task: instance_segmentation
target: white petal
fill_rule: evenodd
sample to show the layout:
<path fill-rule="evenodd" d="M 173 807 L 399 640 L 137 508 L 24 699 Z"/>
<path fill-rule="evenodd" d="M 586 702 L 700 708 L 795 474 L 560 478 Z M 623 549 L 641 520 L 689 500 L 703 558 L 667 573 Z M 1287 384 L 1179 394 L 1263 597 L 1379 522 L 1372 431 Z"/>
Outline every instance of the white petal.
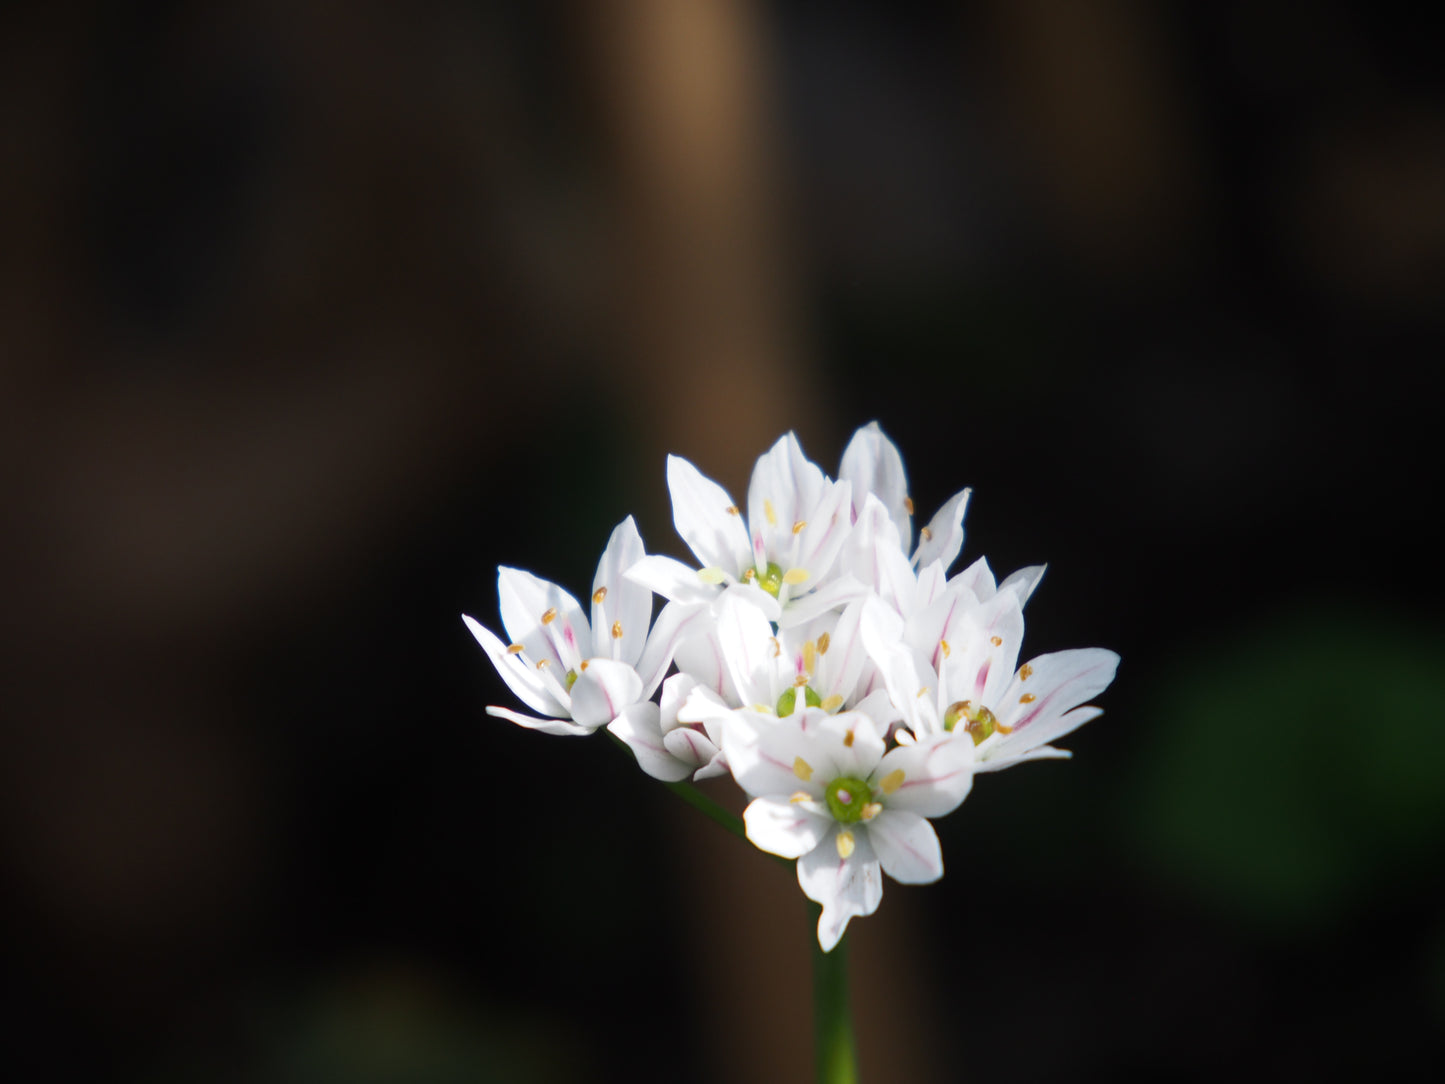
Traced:
<path fill-rule="evenodd" d="M 998 592 L 993 573 L 984 557 L 980 557 L 965 569 L 948 580 L 949 588 L 964 588 L 975 598 L 981 602 L 990 599 Z"/>
<path fill-rule="evenodd" d="M 1039 739 L 1027 735 L 1028 731 L 1052 722 L 1101 692 L 1113 681 L 1120 657 L 1112 651 L 1094 648 L 1070 650 L 1036 657 L 1016 674 L 999 702 L 992 707 L 1000 721 L 1013 729 L 1014 733 L 1007 736 L 1009 747 L 1029 748 L 1057 737 L 1064 731 L 1039 729 L 1038 733 L 1047 735 Z"/>
<path fill-rule="evenodd" d="M 861 636 L 863 600 L 850 602 L 828 631 L 828 650 L 819 656 L 817 667 L 821 674 L 821 680 L 813 682 L 813 686 L 824 699 L 833 694 L 841 695 L 845 701 L 852 699 L 868 660 L 867 651 Z M 809 638 L 817 641 L 818 633 L 810 628 Z"/>
<path fill-rule="evenodd" d="M 989 706 L 996 712 L 1014 673 L 1024 633 L 1024 622 L 1019 595 L 1011 591 L 998 593 L 995 597 L 964 613 L 954 642 L 965 644 L 964 650 L 954 653 L 943 665 L 949 668 L 948 682 L 949 694 L 953 700 L 966 699 Z"/>
<path fill-rule="evenodd" d="M 563 736 L 585 736 L 594 732 L 594 728 L 563 719 L 545 719 L 524 715 L 502 707 L 490 706 L 486 710 L 489 715 L 508 720 L 521 726 L 548 734 Z"/>
<path fill-rule="evenodd" d="M 521 662 L 516 656 L 511 654 L 496 636 L 470 616 L 463 615 L 464 621 L 504 681 L 515 695 L 534 710 L 546 715 L 565 717 L 570 714 L 570 704 L 565 704 L 558 699 L 549 685 L 536 670 Z"/>
<path fill-rule="evenodd" d="M 874 782 L 880 782 L 899 769 L 904 773 L 900 785 L 884 799 L 885 808 L 905 811 L 932 818 L 945 815 L 957 807 L 967 795 L 971 787 L 974 764 L 974 743 L 969 736 L 943 733 L 921 737 L 916 744 L 897 747 L 884 756 L 876 771 Z"/>
<path fill-rule="evenodd" d="M 624 578 L 673 602 L 702 605 L 710 603 L 718 593 L 718 585 L 702 581 L 697 570 L 673 558 L 661 555 L 651 555 L 642 558 L 627 569 Z"/>
<path fill-rule="evenodd" d="M 801 790 L 820 798 L 827 783 L 842 775 L 866 776 L 876 764 L 883 745 L 872 723 L 866 716 L 845 714 L 831 717 L 820 709 L 800 709 L 782 720 L 742 709 L 734 712 L 720 734 L 723 749 L 737 783 L 752 796 L 787 796 Z M 854 744 L 860 753 L 873 753 L 872 758 L 860 770 L 854 750 L 845 744 L 845 734 L 854 729 Z"/>
<path fill-rule="evenodd" d="M 667 462 L 667 478 L 672 500 L 675 527 L 704 567 L 717 567 L 735 576 L 752 563 L 748 533 L 741 516 L 731 498 L 721 486 L 704 476 L 687 459 L 670 455 Z"/>
<path fill-rule="evenodd" d="M 635 666 L 643 651 L 651 621 L 652 593 L 648 587 L 625 578 L 623 574 L 645 556 L 643 544 L 632 517 L 628 517 L 613 530 L 593 580 L 591 620 L 593 635 L 592 654 L 613 658 Z M 606 589 L 601 603 L 595 600 L 600 589 Z M 613 655 L 613 639 L 618 639 L 617 654 Z"/>
<path fill-rule="evenodd" d="M 665 748 L 678 762 L 687 765 L 689 774 L 706 768 L 718 758 L 720 751 L 712 740 L 703 732 L 688 726 L 680 726 L 667 732 L 663 738 Z"/>
<path fill-rule="evenodd" d="M 906 553 L 911 547 L 912 525 L 909 511 L 906 476 L 901 457 L 895 445 L 881 430 L 877 422 L 872 422 L 856 431 L 844 452 L 840 465 L 839 478 L 852 483 L 855 517 L 860 511 L 866 495 L 871 493 L 879 499 L 897 528 L 902 550 Z"/>
<path fill-rule="evenodd" d="M 914 556 L 914 562 L 919 568 L 938 559 L 945 570 L 952 565 L 963 545 L 964 535 L 962 523 L 971 491 L 965 488 L 948 500 L 934 517 L 922 539 Z"/>
<path fill-rule="evenodd" d="M 781 627 L 792 627 L 814 619 L 853 600 L 865 598 L 869 593 L 867 586 L 848 575 L 833 577 L 815 590 L 798 598 L 790 599 L 776 620 Z"/>
<path fill-rule="evenodd" d="M 627 664 L 606 659 L 595 658 L 587 661 L 586 669 L 581 671 L 571 690 L 572 716 L 578 723 L 595 729 L 613 720 L 626 708 L 642 699 L 642 682 L 636 671 Z"/>
<path fill-rule="evenodd" d="M 799 518 L 806 524 L 796 539 L 797 560 L 784 562 L 784 567 L 799 567 L 808 572 L 812 582 L 819 582 L 827 576 L 848 539 L 852 525 L 851 502 L 851 486 L 848 482 L 826 483 L 819 500 L 814 505 L 801 507 L 798 511 Z"/>
<path fill-rule="evenodd" d="M 706 609 L 699 606 L 671 602 L 664 606 L 648 636 L 636 668 L 643 684 L 642 698 L 649 698 L 663 679 L 682 643 L 710 623 Z"/>
<path fill-rule="evenodd" d="M 912 607 L 917 590 L 914 572 L 899 542 L 897 529 L 881 501 L 870 495 L 863 503 L 863 507 L 848 542 L 842 565 L 849 573 L 868 586 L 885 602 L 900 613 L 907 613 Z"/>
<path fill-rule="evenodd" d="M 880 732 L 885 733 L 891 724 L 902 719 L 902 713 L 897 709 L 885 688 L 877 688 L 851 706 L 850 710 L 868 715 Z"/>
<path fill-rule="evenodd" d="M 768 557 L 760 558 L 759 548 L 774 559 L 792 539 L 792 526 L 813 511 L 823 496 L 826 480 L 821 470 L 804 455 L 795 435 L 790 432 L 780 439 L 757 461 L 749 485 L 748 505 L 751 555 L 760 570 Z"/>
<path fill-rule="evenodd" d="M 1036 565 L 1020 569 L 1011 574 L 997 586 L 999 591 L 1014 590 L 1019 596 L 1022 603 L 1026 603 L 1036 589 L 1046 570 L 1048 565 Z"/>
<path fill-rule="evenodd" d="M 995 771 L 1024 759 L 1065 758 L 1073 756 L 1070 752 L 1053 748 L 1048 744 L 1067 735 L 1089 721 L 1103 714 L 1102 709 L 1087 705 L 1062 714 L 1039 719 L 1024 729 L 1003 737 L 997 744 L 991 743 L 979 747 L 978 771 Z"/>
<path fill-rule="evenodd" d="M 836 946 L 851 917 L 872 914 L 880 904 L 883 890 L 881 866 L 868 839 L 867 831 L 853 830 L 854 846 L 847 859 L 840 856 L 836 840 L 838 832 L 844 829 L 840 824 L 814 849 L 799 859 L 797 869 L 799 883 L 807 897 L 821 904 L 823 909 L 818 928 L 819 945 L 826 953 Z"/>
<path fill-rule="evenodd" d="M 902 883 L 913 884 L 930 883 L 939 879 L 944 872 L 940 845 L 934 830 L 927 820 L 913 813 L 894 809 L 886 809 L 867 824 L 868 835 L 885 873 Z"/>
<path fill-rule="evenodd" d="M 677 759 L 664 745 L 659 719 L 658 706 L 649 701 L 633 705 L 623 710 L 608 726 L 609 731 L 618 737 L 632 750 L 639 766 L 650 776 L 668 782 L 680 781 L 690 775 L 696 766 Z"/>
<path fill-rule="evenodd" d="M 739 592 L 728 591 L 716 606 L 718 640 L 728 671 L 741 704 L 762 703 L 771 708 L 774 700 L 772 676 L 775 668 L 772 656 L 778 648 L 771 626 L 760 610 L 741 597 Z"/>
<path fill-rule="evenodd" d="M 793 803 L 786 798 L 758 797 L 749 804 L 743 815 L 747 836 L 759 849 L 789 859 L 798 858 L 814 849 L 828 832 L 834 822 L 831 817 L 819 814 L 802 803 Z"/>
<path fill-rule="evenodd" d="M 679 638 L 675 653 L 675 661 L 679 670 L 694 677 L 697 681 L 734 705 L 739 702 L 725 663 L 715 624 L 706 610 L 699 611 L 703 616 L 693 624 L 690 634 Z"/>
<path fill-rule="evenodd" d="M 499 605 L 503 624 L 512 641 L 522 643 L 533 663 L 550 656 L 564 672 L 591 653 L 591 632 L 589 624 L 576 599 L 559 586 L 521 569 L 502 567 L 498 570 Z"/>

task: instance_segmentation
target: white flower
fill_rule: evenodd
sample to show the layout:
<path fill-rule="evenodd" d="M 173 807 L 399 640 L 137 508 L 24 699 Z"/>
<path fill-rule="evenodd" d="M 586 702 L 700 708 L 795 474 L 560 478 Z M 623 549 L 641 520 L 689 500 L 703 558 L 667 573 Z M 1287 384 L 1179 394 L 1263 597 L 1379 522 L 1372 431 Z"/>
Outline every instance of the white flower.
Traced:
<path fill-rule="evenodd" d="M 877 498 L 884 514 L 896 529 L 895 544 L 906 556 L 911 546 L 913 503 L 907 491 L 906 473 L 898 450 L 875 421 L 857 430 L 844 452 L 840 465 L 839 478 L 852 483 L 854 520 L 862 518 L 869 493 Z M 928 525 L 921 529 L 919 545 L 913 552 L 910 563 L 914 568 L 924 568 L 937 561 L 945 574 L 961 550 L 964 539 L 962 523 L 971 491 L 966 487 L 954 495 L 940 508 Z"/>
<path fill-rule="evenodd" d="M 672 558 L 648 556 L 628 570 L 628 577 L 677 603 L 711 606 L 727 586 L 741 584 L 750 588 L 746 595 L 770 620 L 785 626 L 799 624 L 864 594 L 866 589 L 850 577 L 829 576 L 851 527 L 851 485 L 832 481 L 804 455 L 795 436 L 790 432 L 758 460 L 750 483 L 746 518 L 724 489 L 679 456 L 669 456 L 667 472 L 676 529 L 704 567 L 695 570 Z"/>
<path fill-rule="evenodd" d="M 649 775 L 667 782 L 675 782 L 691 777 L 697 781 L 727 773 L 727 767 L 720 748 L 718 721 L 700 719 L 695 726 L 679 720 L 679 710 L 699 683 L 688 673 L 677 673 L 668 678 L 662 685 L 660 713 L 627 713 L 612 722 L 608 729 L 631 748 L 641 768 Z"/>
<path fill-rule="evenodd" d="M 467 614 L 463 619 L 514 694 L 542 717 L 525 715 L 495 705 L 487 708 L 488 713 L 549 734 L 585 735 L 625 714 L 655 715 L 659 708 L 648 700 L 666 672 L 680 638 L 688 632 L 693 615 L 677 608 L 665 607 L 650 635 L 651 593 L 624 578 L 623 571 L 646 554 L 631 516 L 615 528 L 597 569 L 592 592 L 590 623 L 574 597 L 557 585 L 519 569 L 500 567 L 498 581 L 502 623 L 512 641 L 508 645 Z"/>
<path fill-rule="evenodd" d="M 798 861 L 797 876 L 805 895 L 822 905 L 817 937 L 824 952 L 836 946 L 852 916 L 871 914 L 882 900 L 882 871 L 903 883 L 928 883 L 942 876 L 943 866 L 939 842 L 927 819 L 951 813 L 970 791 L 974 749 L 971 744 L 940 735 L 889 752 L 872 719 L 857 711 L 830 715 L 818 708 L 803 708 L 782 719 L 746 710 L 735 711 L 733 724 L 722 730 L 723 749 L 735 779 L 754 799 L 743 813 L 748 837 L 759 849 Z"/>

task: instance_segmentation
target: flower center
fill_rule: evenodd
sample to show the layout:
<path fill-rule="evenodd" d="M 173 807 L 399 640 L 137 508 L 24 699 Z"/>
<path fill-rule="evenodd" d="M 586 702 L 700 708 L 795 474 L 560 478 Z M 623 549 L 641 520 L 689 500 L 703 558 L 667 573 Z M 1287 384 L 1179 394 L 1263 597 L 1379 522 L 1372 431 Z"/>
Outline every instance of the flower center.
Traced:
<path fill-rule="evenodd" d="M 783 569 L 775 562 L 769 562 L 764 572 L 757 577 L 757 584 L 774 598 L 779 596 L 784 579 Z"/>
<path fill-rule="evenodd" d="M 776 715 L 780 718 L 792 715 L 797 705 L 797 688 L 789 687 L 779 697 L 776 707 Z M 804 694 L 804 703 L 806 707 L 822 707 L 822 698 L 809 686 L 805 686 L 803 690 Z"/>
<path fill-rule="evenodd" d="M 569 694 L 579 675 L 576 669 L 569 669 L 566 673 L 564 679 L 565 689 Z"/>
<path fill-rule="evenodd" d="M 855 823 L 863 819 L 865 810 L 872 798 L 872 790 L 866 782 L 854 777 L 840 777 L 830 782 L 825 791 L 825 800 L 835 819 L 842 823 Z"/>
<path fill-rule="evenodd" d="M 976 706 L 970 701 L 959 701 L 949 706 L 944 717 L 945 730 L 952 732 L 961 720 L 964 724 L 964 728 L 977 746 L 1001 728 L 995 715 L 987 708 L 980 705 Z M 1004 733 L 1008 733 L 1008 728 L 1003 728 Z"/>

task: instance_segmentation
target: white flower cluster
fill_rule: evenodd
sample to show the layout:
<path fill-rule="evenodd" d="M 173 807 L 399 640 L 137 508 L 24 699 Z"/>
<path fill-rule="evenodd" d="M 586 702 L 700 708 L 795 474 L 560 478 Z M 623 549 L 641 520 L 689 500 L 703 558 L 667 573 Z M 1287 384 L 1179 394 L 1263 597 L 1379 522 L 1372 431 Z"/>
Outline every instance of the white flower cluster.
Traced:
<path fill-rule="evenodd" d="M 902 883 L 931 883 L 944 872 L 939 843 L 928 819 L 952 812 L 969 792 L 973 775 L 1034 759 L 1070 755 L 1048 744 L 1101 713 L 1083 704 L 1109 686 L 1119 660 L 1114 652 L 1090 648 L 1044 655 L 1018 666 L 1025 605 L 1044 567 L 1023 568 L 998 584 L 983 558 L 950 578 L 947 573 L 962 548 L 967 489 L 951 498 L 914 540 L 913 510 L 900 453 L 874 422 L 858 431 L 847 446 L 836 481 L 807 459 L 792 433 L 781 439 L 755 465 L 745 509 L 685 459 L 669 456 L 667 472 L 676 526 L 701 568 L 646 553 L 631 516 L 615 529 L 595 573 L 588 612 L 563 588 L 516 568 L 499 569 L 500 612 L 508 643 L 469 617 L 463 618 L 508 686 L 536 715 L 489 706 L 488 713 L 549 734 L 584 735 L 604 726 L 631 748 L 644 772 L 668 782 L 730 774 L 752 799 L 743 816 L 748 837 L 758 848 L 793 860 L 805 895 L 823 905 L 817 936 L 825 952 L 837 944 L 851 916 L 871 914 L 881 902 L 883 871 Z M 668 600 L 652 623 L 652 594 Z"/>

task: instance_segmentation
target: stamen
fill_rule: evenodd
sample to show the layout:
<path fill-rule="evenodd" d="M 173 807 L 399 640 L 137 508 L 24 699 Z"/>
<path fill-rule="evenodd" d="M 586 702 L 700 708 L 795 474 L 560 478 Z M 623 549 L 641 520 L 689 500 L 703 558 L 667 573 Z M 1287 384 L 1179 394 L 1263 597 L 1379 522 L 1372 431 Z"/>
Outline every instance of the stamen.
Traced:
<path fill-rule="evenodd" d="M 885 795 L 890 795 L 896 792 L 903 782 L 905 777 L 905 772 L 901 769 L 896 769 L 884 776 L 880 782 L 880 788 Z"/>
<path fill-rule="evenodd" d="M 601 604 L 607 596 L 608 590 L 605 585 L 598 588 L 592 595 L 592 600 L 594 604 Z"/>
<path fill-rule="evenodd" d="M 828 633 L 824 631 L 818 638 L 816 642 L 818 654 L 826 654 L 830 644 L 830 637 Z"/>
<path fill-rule="evenodd" d="M 794 535 L 800 534 L 805 529 L 807 525 L 806 521 L 799 520 L 793 523 L 791 530 Z"/>
<path fill-rule="evenodd" d="M 579 669 L 583 671 L 587 669 L 590 664 L 590 660 L 582 660 L 579 665 Z"/>
<path fill-rule="evenodd" d="M 997 636 L 993 636 L 989 639 L 991 644 L 996 647 L 1002 645 L 1003 641 L 1001 637 Z"/>
<path fill-rule="evenodd" d="M 557 617 L 557 609 L 554 607 L 546 610 L 541 616 L 541 622 L 544 626 L 549 624 Z"/>
<path fill-rule="evenodd" d="M 755 568 L 749 567 L 742 574 L 742 578 L 744 582 L 752 582 L 756 577 L 756 572 Z"/>
<path fill-rule="evenodd" d="M 515 655 L 520 653 L 525 650 L 524 645 L 517 643 L 509 644 L 506 650 L 509 655 Z"/>
<path fill-rule="evenodd" d="M 1034 671 L 1032 666 L 1029 664 L 1024 664 L 1019 671 L 1019 677 L 1021 681 L 1026 680 L 1031 677 Z"/>
<path fill-rule="evenodd" d="M 931 540 L 933 536 L 933 532 L 927 525 L 920 529 L 920 534 L 924 542 Z"/>
<path fill-rule="evenodd" d="M 940 639 L 939 646 L 944 658 L 948 658 L 951 654 L 951 648 L 946 639 Z"/>
<path fill-rule="evenodd" d="M 916 694 L 916 698 L 921 698 L 927 694 L 930 690 L 930 687 L 922 687 Z"/>
<path fill-rule="evenodd" d="M 730 505 L 724 510 L 727 515 L 736 516 L 740 515 L 740 510 L 738 506 L 734 505 Z"/>
<path fill-rule="evenodd" d="M 773 647 L 773 658 L 779 657 L 781 650 L 779 641 L 774 637 L 769 637 L 769 641 Z"/>
<path fill-rule="evenodd" d="M 782 576 L 782 582 L 789 585 L 797 585 L 807 581 L 810 577 L 810 573 L 806 569 L 798 568 L 791 568 Z"/>
<path fill-rule="evenodd" d="M 875 817 L 882 811 L 883 807 L 881 803 L 872 802 L 865 805 L 860 816 L 863 821 L 869 821 Z"/>
<path fill-rule="evenodd" d="M 1024 693 L 1019 699 L 1019 703 L 1026 704 L 1034 702 L 1036 699 L 1035 695 L 1031 693 Z"/>
<path fill-rule="evenodd" d="M 714 585 L 722 583 L 726 577 L 720 568 L 712 567 L 707 567 L 698 570 L 697 575 L 698 579 L 703 582 L 709 584 Z"/>
<path fill-rule="evenodd" d="M 906 513 L 911 517 L 914 513 L 914 505 L 911 497 L 905 496 L 904 501 L 904 506 Z"/>
<path fill-rule="evenodd" d="M 843 739 L 845 747 L 853 747 L 855 740 L 855 732 L 853 729 L 849 729 L 845 734 Z M 845 798 L 844 801 L 849 801 L 850 799 Z"/>
<path fill-rule="evenodd" d="M 621 639 L 623 635 L 623 629 L 619 621 L 614 621 L 610 631 L 613 639 Z"/>
<path fill-rule="evenodd" d="M 552 662 L 552 658 L 541 658 L 536 664 L 536 669 L 540 671 L 550 666 Z"/>
<path fill-rule="evenodd" d="M 789 797 L 789 803 L 795 804 L 812 800 L 812 796 L 806 792 L 799 790 Z"/>
<path fill-rule="evenodd" d="M 807 781 L 813 776 L 813 768 L 800 756 L 795 758 L 793 765 L 793 772 L 801 781 Z"/>
<path fill-rule="evenodd" d="M 809 682 L 810 676 L 812 676 L 805 672 L 797 675 L 794 679 L 793 684 L 795 688 L 800 688 L 806 686 Z"/>
<path fill-rule="evenodd" d="M 838 833 L 836 837 L 836 847 L 840 858 L 845 860 L 851 856 L 855 848 L 855 838 L 851 832 L 846 830 Z"/>
<path fill-rule="evenodd" d="M 775 510 L 771 501 L 765 499 L 763 503 L 765 518 L 770 526 L 776 526 L 777 520 Z"/>
<path fill-rule="evenodd" d="M 845 698 L 840 694 L 834 694 L 821 701 L 820 707 L 827 712 L 833 712 L 843 704 Z"/>
<path fill-rule="evenodd" d="M 803 643 L 802 653 L 803 665 L 805 670 L 810 673 L 816 671 L 816 645 L 814 641 L 810 640 Z"/>
<path fill-rule="evenodd" d="M 772 708 L 762 704 L 754 704 L 750 706 L 750 710 L 760 714 L 765 714 L 769 715 L 774 714 Z"/>

